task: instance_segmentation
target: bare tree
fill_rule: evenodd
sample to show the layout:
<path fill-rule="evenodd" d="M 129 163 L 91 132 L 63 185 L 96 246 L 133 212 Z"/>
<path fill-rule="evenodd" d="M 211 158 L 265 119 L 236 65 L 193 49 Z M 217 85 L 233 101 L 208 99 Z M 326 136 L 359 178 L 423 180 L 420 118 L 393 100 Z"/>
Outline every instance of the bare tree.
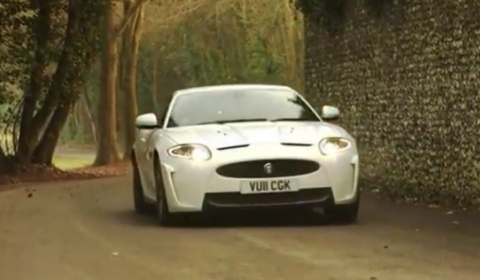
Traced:
<path fill-rule="evenodd" d="M 135 119 L 138 110 L 136 96 L 136 77 L 137 57 L 142 27 L 144 5 L 149 5 L 148 9 L 156 12 L 156 18 L 161 19 L 157 24 L 162 26 L 172 24 L 203 5 L 206 0 L 184 0 L 172 1 L 162 0 L 150 2 L 143 0 L 125 0 L 122 4 L 123 16 L 118 24 L 115 19 L 115 9 L 110 10 L 106 18 L 105 29 L 105 39 L 102 63 L 101 88 L 98 119 L 98 147 L 95 165 L 105 165 L 117 162 L 120 160 L 117 144 L 117 132 L 116 93 L 117 79 L 120 79 L 119 83 L 124 92 L 122 111 L 124 112 L 122 126 L 124 130 L 124 158 L 129 160 L 135 135 Z M 117 42 L 122 39 L 122 59 L 120 63 L 120 73 L 118 68 L 119 62 L 119 54 Z"/>
<path fill-rule="evenodd" d="M 121 88 L 123 92 L 123 123 L 122 121 L 124 137 L 124 151 L 123 158 L 127 160 L 130 159 L 131 153 L 129 147 L 132 147 L 135 139 L 135 119 L 138 113 L 137 96 L 136 89 L 137 85 L 136 82 L 138 55 L 141 34 L 142 28 L 144 4 L 142 4 L 134 14 L 132 19 L 125 29 L 122 35 L 122 49 L 121 70 L 121 74 L 119 82 Z M 124 0 L 124 16 L 128 15 L 133 7 L 133 0 Z"/>

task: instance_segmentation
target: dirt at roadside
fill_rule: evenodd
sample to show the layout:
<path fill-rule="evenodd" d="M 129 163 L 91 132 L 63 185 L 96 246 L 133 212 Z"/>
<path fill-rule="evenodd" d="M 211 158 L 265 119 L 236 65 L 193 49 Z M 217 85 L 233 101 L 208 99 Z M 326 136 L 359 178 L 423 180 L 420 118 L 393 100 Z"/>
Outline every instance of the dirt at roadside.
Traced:
<path fill-rule="evenodd" d="M 130 169 L 130 162 L 121 162 L 116 164 L 105 166 L 91 166 L 74 169 L 67 171 L 52 167 L 48 167 L 40 165 L 32 165 L 27 167 L 23 167 L 13 174 L 4 175 L 0 175 L 0 191 L 8 190 L 26 184 L 24 183 L 50 182 L 62 180 L 80 180 L 93 179 L 105 177 L 110 177 L 123 175 L 128 173 Z M 84 156 L 91 156 L 93 152 L 91 147 L 61 147 L 56 150 L 56 156 L 73 156 L 77 157 Z"/>
<path fill-rule="evenodd" d="M 106 166 L 92 167 L 88 167 L 67 171 L 60 170 L 56 168 L 47 168 L 43 166 L 32 166 L 13 175 L 0 175 L 0 191 L 8 190 L 25 184 L 26 183 L 50 182 L 64 180 L 83 180 L 117 176 L 123 175 L 128 173 L 130 169 L 130 162 L 122 162 L 117 164 Z"/>

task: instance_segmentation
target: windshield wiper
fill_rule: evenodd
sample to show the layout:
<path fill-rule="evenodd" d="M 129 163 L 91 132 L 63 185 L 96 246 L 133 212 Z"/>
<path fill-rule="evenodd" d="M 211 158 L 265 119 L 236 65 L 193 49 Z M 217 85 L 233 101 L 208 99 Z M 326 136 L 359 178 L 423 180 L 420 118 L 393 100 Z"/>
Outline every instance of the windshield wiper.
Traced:
<path fill-rule="evenodd" d="M 218 124 L 232 123 L 249 122 L 261 122 L 268 121 L 268 119 L 264 118 L 257 118 L 255 119 L 240 119 L 228 120 L 214 121 L 199 123 L 196 125 Z"/>

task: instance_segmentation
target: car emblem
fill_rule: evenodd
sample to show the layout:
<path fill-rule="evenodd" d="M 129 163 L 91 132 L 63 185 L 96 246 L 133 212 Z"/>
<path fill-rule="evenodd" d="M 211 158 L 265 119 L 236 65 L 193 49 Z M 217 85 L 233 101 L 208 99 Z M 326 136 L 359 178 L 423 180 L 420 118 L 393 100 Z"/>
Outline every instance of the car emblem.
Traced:
<path fill-rule="evenodd" d="M 267 174 L 272 174 L 273 171 L 273 167 L 271 163 L 266 163 L 263 168 L 264 168 L 264 172 Z"/>

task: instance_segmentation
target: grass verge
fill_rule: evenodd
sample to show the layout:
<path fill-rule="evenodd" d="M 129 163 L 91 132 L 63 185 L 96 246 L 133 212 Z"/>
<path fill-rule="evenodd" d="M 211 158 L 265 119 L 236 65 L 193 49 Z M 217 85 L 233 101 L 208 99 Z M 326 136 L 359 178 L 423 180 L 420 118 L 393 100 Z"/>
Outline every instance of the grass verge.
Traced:
<path fill-rule="evenodd" d="M 60 156 L 55 156 L 53 159 L 53 165 L 62 170 L 72 170 L 91 166 L 93 164 L 94 160 L 94 155 L 64 155 Z"/>

